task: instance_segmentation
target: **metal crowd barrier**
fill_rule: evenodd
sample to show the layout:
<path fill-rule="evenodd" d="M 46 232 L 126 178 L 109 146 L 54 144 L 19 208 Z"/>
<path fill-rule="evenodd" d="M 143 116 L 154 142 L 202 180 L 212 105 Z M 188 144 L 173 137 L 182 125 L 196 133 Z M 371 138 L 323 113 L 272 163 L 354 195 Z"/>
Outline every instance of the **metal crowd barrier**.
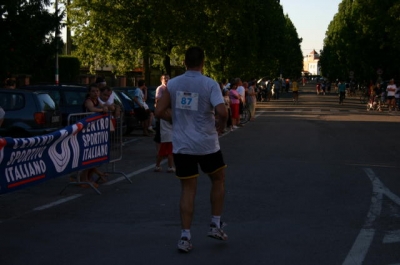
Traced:
<path fill-rule="evenodd" d="M 127 181 L 132 182 L 125 173 L 120 171 L 116 171 L 116 162 L 122 160 L 123 132 L 123 113 L 121 113 L 121 118 L 115 119 L 116 123 L 114 127 L 110 129 L 110 139 L 109 137 L 110 145 L 110 158 L 109 162 L 107 166 L 107 170 L 102 173 L 107 173 L 107 177 L 111 177 L 113 175 L 122 175 Z M 63 189 L 60 193 L 63 193 L 69 185 L 87 185 L 99 194 L 101 194 L 98 188 L 93 185 L 93 182 L 87 181 L 81 181 L 81 176 L 82 170 L 70 175 L 70 181 Z M 76 113 L 68 115 L 68 125 L 74 124 L 78 121 L 94 113 L 92 112 L 86 112 L 82 113 Z M 101 180 L 100 176 L 96 176 L 99 177 L 94 181 L 96 184 Z M 109 113 L 110 118 L 112 113 Z M 111 170 L 109 171 L 109 167 Z"/>

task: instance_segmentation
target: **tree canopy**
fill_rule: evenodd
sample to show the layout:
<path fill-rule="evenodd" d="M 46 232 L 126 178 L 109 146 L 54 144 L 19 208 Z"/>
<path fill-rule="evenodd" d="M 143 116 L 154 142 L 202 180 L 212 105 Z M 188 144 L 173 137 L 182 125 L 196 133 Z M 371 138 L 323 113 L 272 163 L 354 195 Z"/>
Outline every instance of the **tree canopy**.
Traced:
<path fill-rule="evenodd" d="M 51 69 L 48 68 L 49 64 L 54 65 L 54 56 L 56 52 L 54 33 L 59 24 L 62 14 L 58 17 L 55 13 L 51 13 L 46 9 L 50 4 L 50 0 L 3 0 L 0 6 L 0 12 L 1 16 L 0 23 L 0 59 L 1 57 L 0 71 L 2 80 L 16 74 L 29 74 L 33 75 L 38 79 L 45 78 L 45 76 L 50 74 Z"/>
<path fill-rule="evenodd" d="M 288 16 L 284 14 L 279 0 L 200 0 L 79 0 L 57 0 L 64 10 L 52 13 L 48 10 L 51 4 L 50 0 L 4 0 L 0 7 L 1 16 L 0 25 L 0 35 L 2 40 L 0 46 L 2 62 L 1 69 L 2 77 L 13 74 L 32 74 L 36 81 L 49 81 L 48 76 L 54 76 L 54 59 L 57 49 L 57 42 L 55 31 L 61 27 L 66 15 L 68 16 L 67 24 L 72 31 L 72 55 L 78 57 L 82 66 L 88 67 L 91 73 L 100 68 L 111 65 L 115 75 L 125 74 L 137 67 L 155 67 L 166 73 L 171 74 L 171 66 L 182 66 L 184 52 L 188 46 L 200 46 L 205 50 L 206 58 L 204 73 L 215 79 L 238 77 L 245 79 L 266 76 L 274 77 L 282 74 L 287 77 L 299 76 L 302 70 L 301 40 L 298 36 L 296 29 Z"/>
<path fill-rule="evenodd" d="M 327 30 L 323 48 L 320 59 L 322 74 L 332 78 L 349 79 L 349 72 L 354 72 L 354 77 L 360 81 L 367 81 L 372 80 L 376 81 L 378 68 L 383 71 L 383 79 L 395 78 L 400 79 L 400 67 L 398 63 L 400 56 L 400 33 L 398 29 L 400 26 L 400 20 L 399 16 L 400 8 L 400 0 L 343 0 L 339 6 L 338 12 L 331 22 Z"/>
<path fill-rule="evenodd" d="M 299 76 L 302 69 L 302 55 L 300 45 L 301 41 L 289 17 L 285 16 L 278 0 L 239 0 L 235 1 L 223 0 L 189 0 L 185 1 L 171 0 L 167 1 L 155 0 L 72 0 L 67 10 L 74 34 L 73 41 L 76 48 L 74 54 L 80 58 L 83 64 L 93 69 L 105 65 L 113 65 L 115 73 L 122 74 L 150 61 L 153 67 L 159 67 L 163 72 L 170 73 L 172 64 L 181 65 L 185 49 L 189 46 L 196 45 L 202 47 L 206 53 L 205 74 L 217 79 L 239 76 L 246 78 L 265 76 L 278 76 L 281 72 L 285 75 Z"/>

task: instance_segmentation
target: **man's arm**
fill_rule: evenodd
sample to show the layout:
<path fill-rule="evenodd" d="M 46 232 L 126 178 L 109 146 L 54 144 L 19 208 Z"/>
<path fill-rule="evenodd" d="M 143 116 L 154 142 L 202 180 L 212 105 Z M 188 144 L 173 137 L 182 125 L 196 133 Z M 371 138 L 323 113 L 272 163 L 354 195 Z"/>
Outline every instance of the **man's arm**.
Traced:
<path fill-rule="evenodd" d="M 215 109 L 218 116 L 218 122 L 216 128 L 219 134 L 221 134 L 223 133 L 226 126 L 228 117 L 228 113 L 226 107 L 224 103 L 223 103 L 216 105 Z"/>
<path fill-rule="evenodd" d="M 171 100 L 169 92 L 167 88 L 163 93 L 162 97 L 157 101 L 157 104 L 155 110 L 155 116 L 158 118 L 172 122 L 171 104 Z"/>

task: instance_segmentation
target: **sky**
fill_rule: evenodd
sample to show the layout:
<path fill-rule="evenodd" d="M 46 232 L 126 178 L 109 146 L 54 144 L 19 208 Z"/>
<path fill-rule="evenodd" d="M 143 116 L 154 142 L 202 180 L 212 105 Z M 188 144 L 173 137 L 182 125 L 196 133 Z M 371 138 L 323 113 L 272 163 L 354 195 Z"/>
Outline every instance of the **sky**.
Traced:
<path fill-rule="evenodd" d="M 328 26 L 333 19 L 334 15 L 338 12 L 338 7 L 342 0 L 280 0 L 280 4 L 282 5 L 285 15 L 287 14 L 296 28 L 299 38 L 303 39 L 301 46 L 304 55 L 311 53 L 315 49 L 319 54 L 323 47 L 323 42 Z"/>

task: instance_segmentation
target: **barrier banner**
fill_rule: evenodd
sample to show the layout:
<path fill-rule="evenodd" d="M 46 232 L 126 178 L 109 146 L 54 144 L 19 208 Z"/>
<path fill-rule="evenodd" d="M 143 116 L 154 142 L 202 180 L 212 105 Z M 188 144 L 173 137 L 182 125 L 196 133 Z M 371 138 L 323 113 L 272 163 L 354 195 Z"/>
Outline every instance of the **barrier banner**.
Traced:
<path fill-rule="evenodd" d="M 110 160 L 110 146 L 109 142 L 110 132 L 110 120 L 108 114 L 92 114 L 74 124 L 49 134 L 27 138 L 0 138 L 0 194 L 12 191 L 43 182 L 49 179 L 57 177 L 88 168 L 94 167 L 106 163 Z"/>

